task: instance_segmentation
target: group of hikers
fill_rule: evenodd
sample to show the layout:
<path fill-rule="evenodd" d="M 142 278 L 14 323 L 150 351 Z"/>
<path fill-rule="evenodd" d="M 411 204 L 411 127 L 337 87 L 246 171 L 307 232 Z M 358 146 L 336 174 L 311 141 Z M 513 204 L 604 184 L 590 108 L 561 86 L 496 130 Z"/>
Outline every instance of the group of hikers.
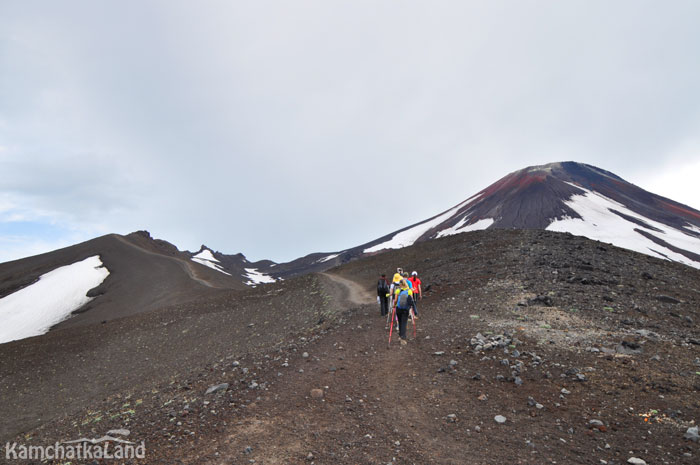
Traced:
<path fill-rule="evenodd" d="M 416 271 L 411 272 L 411 276 L 401 268 L 397 268 L 397 270 L 390 285 L 385 274 L 382 274 L 377 283 L 377 300 L 380 305 L 381 315 L 387 318 L 387 329 L 391 329 L 389 325 L 397 324 L 398 328 L 400 341 L 402 345 L 407 344 L 406 335 L 406 329 L 409 318 L 415 323 L 418 318 L 418 313 L 416 301 L 422 298 L 422 293 L 421 282 Z"/>

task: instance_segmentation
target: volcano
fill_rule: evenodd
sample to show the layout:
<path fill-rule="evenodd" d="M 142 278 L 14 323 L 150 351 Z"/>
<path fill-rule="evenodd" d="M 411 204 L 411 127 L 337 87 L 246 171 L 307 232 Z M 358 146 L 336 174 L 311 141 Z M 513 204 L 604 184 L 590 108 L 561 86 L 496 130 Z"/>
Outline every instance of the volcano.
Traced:
<path fill-rule="evenodd" d="M 362 254 L 372 254 L 388 249 L 397 249 L 419 242 L 470 231 L 486 229 L 541 229 L 574 234 L 660 258 L 700 268 L 700 212 L 690 207 L 649 192 L 626 181 L 617 175 L 593 166 L 574 162 L 560 162 L 530 167 L 509 174 L 452 208 L 436 216 L 383 237 L 366 245 L 362 250 Z"/>

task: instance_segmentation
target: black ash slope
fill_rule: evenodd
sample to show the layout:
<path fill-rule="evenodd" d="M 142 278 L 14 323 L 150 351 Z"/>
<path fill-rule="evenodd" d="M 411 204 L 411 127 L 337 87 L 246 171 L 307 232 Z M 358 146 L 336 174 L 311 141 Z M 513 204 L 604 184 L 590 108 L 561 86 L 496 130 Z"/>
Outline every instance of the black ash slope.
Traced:
<path fill-rule="evenodd" d="M 176 247 L 164 241 L 152 239 L 148 233 L 142 231 L 123 236 L 111 234 L 55 251 L 23 259 L 0 264 L 0 296 L 5 296 L 35 282 L 42 274 L 79 261 L 91 256 L 99 255 L 104 265 L 110 273 L 103 283 L 87 295 L 96 297 L 81 308 L 76 310 L 73 316 L 59 323 L 57 327 L 68 327 L 101 322 L 152 310 L 176 303 L 180 303 L 214 293 L 224 289 L 241 289 L 246 288 L 239 281 L 190 260 L 188 255 L 178 251 Z"/>

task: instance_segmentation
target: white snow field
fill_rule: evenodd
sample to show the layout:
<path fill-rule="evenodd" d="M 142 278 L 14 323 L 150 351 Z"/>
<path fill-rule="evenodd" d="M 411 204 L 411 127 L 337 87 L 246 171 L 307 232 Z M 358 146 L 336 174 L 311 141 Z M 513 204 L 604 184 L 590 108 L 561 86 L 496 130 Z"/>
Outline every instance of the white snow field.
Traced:
<path fill-rule="evenodd" d="M 316 261 L 315 263 L 321 263 L 326 262 L 335 258 L 339 256 L 341 254 L 339 253 L 335 254 L 332 254 L 322 258 Z"/>
<path fill-rule="evenodd" d="M 276 282 L 276 279 L 253 268 L 245 268 L 246 275 L 244 277 L 249 279 L 249 281 L 243 284 L 254 287 L 258 284 L 272 283 Z"/>
<path fill-rule="evenodd" d="M 0 299 L 0 343 L 41 335 L 49 331 L 50 327 L 65 319 L 74 311 L 93 299 L 86 296 L 88 291 L 102 283 L 110 273 L 103 265 L 99 256 L 95 255 L 76 263 L 58 268 L 40 276 L 39 281 Z"/>
<path fill-rule="evenodd" d="M 415 241 L 428 231 L 455 215 L 461 208 L 471 203 L 475 203 L 481 195 L 477 194 L 442 214 L 430 220 L 417 225 L 404 231 L 398 233 L 389 240 L 363 250 L 363 253 L 371 253 L 386 249 L 397 249 L 413 245 Z M 440 237 L 440 232 L 437 236 Z"/>
<path fill-rule="evenodd" d="M 700 264 L 653 241 L 635 231 L 639 229 L 657 237 L 667 243 L 674 246 L 700 255 L 700 239 L 678 230 L 640 215 L 630 210 L 621 204 L 598 193 L 586 189 L 574 184 L 568 183 L 573 186 L 584 191 L 583 195 L 574 195 L 564 203 L 579 214 L 582 218 L 565 218 L 553 221 L 546 229 L 552 231 L 565 232 L 612 244 L 619 247 L 624 248 L 660 258 L 678 262 L 700 269 Z M 623 214 L 636 219 L 651 227 L 661 231 L 654 231 L 627 220 L 611 211 L 615 210 Z"/>
<path fill-rule="evenodd" d="M 209 249 L 203 249 L 202 251 L 192 257 L 194 258 L 211 261 L 212 262 L 220 262 L 213 255 Z"/>
<path fill-rule="evenodd" d="M 474 223 L 469 225 L 465 225 L 465 224 L 469 217 L 469 214 L 461 219 L 458 223 L 451 227 L 441 231 L 437 235 L 438 238 L 450 235 L 453 235 L 471 231 L 481 230 L 486 229 L 492 225 L 495 220 L 491 218 L 487 218 L 479 220 Z"/>
<path fill-rule="evenodd" d="M 192 257 L 192 260 L 196 262 L 220 272 L 227 275 L 231 276 L 231 274 L 225 271 L 218 263 L 221 263 L 213 255 L 209 249 L 205 249 L 200 252 Z"/>

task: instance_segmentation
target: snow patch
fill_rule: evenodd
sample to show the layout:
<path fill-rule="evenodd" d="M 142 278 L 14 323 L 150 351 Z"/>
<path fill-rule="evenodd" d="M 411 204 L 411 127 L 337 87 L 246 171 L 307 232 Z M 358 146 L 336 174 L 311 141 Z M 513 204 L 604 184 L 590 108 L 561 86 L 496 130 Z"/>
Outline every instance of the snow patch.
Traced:
<path fill-rule="evenodd" d="M 40 276 L 39 281 L 0 299 L 0 343 L 41 335 L 46 333 L 54 325 L 69 317 L 71 313 L 93 299 L 86 296 L 89 290 L 100 285 L 109 274 L 109 270 L 103 266 L 99 256 L 95 255 L 73 264 L 57 268 Z"/>
<path fill-rule="evenodd" d="M 691 224 L 686 224 L 688 225 L 682 227 L 685 229 L 689 229 L 687 230 L 693 231 L 697 233 L 700 233 L 700 228 L 695 226 Z"/>
<path fill-rule="evenodd" d="M 530 167 L 527 171 L 529 173 L 543 171 L 550 173 L 551 173 L 554 168 L 561 168 L 561 163 L 557 162 L 553 163 L 552 163 L 544 165 L 539 165 Z"/>
<path fill-rule="evenodd" d="M 476 202 L 482 194 L 477 194 L 444 213 L 432 219 L 419 224 L 397 234 L 387 241 L 363 250 L 363 253 L 370 253 L 385 249 L 397 249 L 409 246 L 415 243 L 416 240 L 422 236 L 428 231 L 452 217 L 461 209 L 468 204 Z"/>
<path fill-rule="evenodd" d="M 436 237 L 438 238 L 450 235 L 458 234 L 457 230 L 465 226 L 466 221 L 469 219 L 470 215 L 466 215 L 457 223 L 453 226 L 444 230 L 438 232 Z"/>
<path fill-rule="evenodd" d="M 488 229 L 486 228 L 490 227 L 495 221 L 495 220 L 491 218 L 485 218 L 463 228 L 459 231 L 460 233 L 465 232 Z"/>
<path fill-rule="evenodd" d="M 209 249 L 203 249 L 202 251 L 192 257 L 193 259 L 196 258 L 213 262 L 215 262 L 219 263 L 219 260 L 214 257 L 212 253 Z"/>
<path fill-rule="evenodd" d="M 493 224 L 495 220 L 491 218 L 487 218 L 479 220 L 474 223 L 469 225 L 465 225 L 466 221 L 470 218 L 468 215 L 463 218 L 455 225 L 439 232 L 436 237 L 438 238 L 446 236 L 458 234 L 471 231 L 487 229 L 489 227 Z"/>
<path fill-rule="evenodd" d="M 253 268 L 245 268 L 246 275 L 243 277 L 249 279 L 249 281 L 244 283 L 245 284 L 254 287 L 258 284 L 272 283 L 276 282 L 276 279 L 272 277 Z"/>
<path fill-rule="evenodd" d="M 621 204 L 600 194 L 572 184 L 585 193 L 574 195 L 564 203 L 579 214 L 581 218 L 565 218 L 554 220 L 546 229 L 552 231 L 565 232 L 612 244 L 624 248 L 645 254 L 678 262 L 700 269 L 700 264 L 653 241 L 635 231 L 642 227 L 611 212 L 611 210 L 616 210 L 628 216 L 642 221 L 662 232 L 645 231 L 673 246 L 700 255 L 700 240 L 690 236 L 682 231 L 637 214 Z"/>
<path fill-rule="evenodd" d="M 198 263 L 208 267 L 224 274 L 231 276 L 231 274 L 227 272 L 219 265 L 211 261 L 203 259 L 193 257 L 192 260 Z"/>
<path fill-rule="evenodd" d="M 321 263 L 326 262 L 335 258 L 339 256 L 341 254 L 339 253 L 335 254 L 332 254 L 322 258 L 316 261 L 315 263 Z"/>
<path fill-rule="evenodd" d="M 196 262 L 200 264 L 208 267 L 224 274 L 231 276 L 231 274 L 225 271 L 223 267 L 219 265 L 220 261 L 214 257 L 210 250 L 205 249 L 200 252 L 192 257 L 191 259 Z"/>

